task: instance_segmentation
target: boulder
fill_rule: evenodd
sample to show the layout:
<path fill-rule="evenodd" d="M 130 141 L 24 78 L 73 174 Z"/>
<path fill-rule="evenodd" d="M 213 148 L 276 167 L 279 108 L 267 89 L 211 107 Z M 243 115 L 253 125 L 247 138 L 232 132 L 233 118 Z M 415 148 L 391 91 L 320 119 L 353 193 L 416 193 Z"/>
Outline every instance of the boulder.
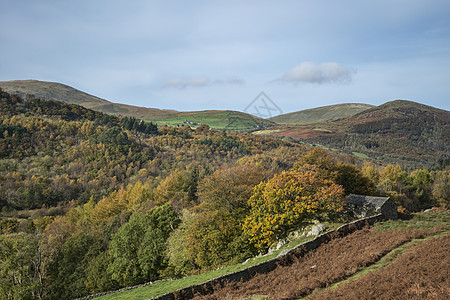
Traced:
<path fill-rule="evenodd" d="M 312 226 L 310 231 L 306 234 L 307 237 L 312 236 L 316 236 L 324 232 L 327 228 L 325 225 L 321 224 L 317 224 L 317 225 Z"/>

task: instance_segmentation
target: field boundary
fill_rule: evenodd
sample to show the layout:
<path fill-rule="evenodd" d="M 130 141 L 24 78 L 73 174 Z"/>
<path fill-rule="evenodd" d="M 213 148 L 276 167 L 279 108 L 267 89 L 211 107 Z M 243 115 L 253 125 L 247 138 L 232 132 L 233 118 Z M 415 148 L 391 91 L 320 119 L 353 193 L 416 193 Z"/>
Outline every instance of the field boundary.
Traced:
<path fill-rule="evenodd" d="M 257 274 L 265 274 L 275 269 L 278 265 L 290 260 L 292 257 L 301 257 L 313 250 L 335 238 L 343 237 L 355 231 L 363 228 L 364 226 L 371 225 L 379 221 L 384 220 L 383 216 L 380 214 L 375 216 L 361 219 L 345 224 L 334 230 L 329 231 L 321 235 L 310 241 L 305 242 L 291 249 L 283 255 L 236 272 L 230 273 L 208 281 L 202 284 L 194 285 L 171 292 L 155 298 L 151 298 L 151 300 L 164 300 L 187 299 L 193 298 L 195 294 L 200 294 L 204 295 L 212 293 L 214 289 L 214 286 L 222 286 L 227 282 L 243 282 L 248 280 Z"/>
<path fill-rule="evenodd" d="M 415 247 L 426 241 L 442 237 L 448 233 L 448 231 L 441 231 L 428 236 L 425 236 L 421 238 L 414 238 L 399 245 L 386 254 L 381 257 L 378 261 L 373 264 L 363 268 L 341 281 L 335 283 L 328 288 L 335 289 L 339 287 L 340 285 L 345 284 L 363 277 L 370 273 L 378 270 L 387 266 L 392 263 L 400 256 L 406 252 L 413 247 Z"/>
<path fill-rule="evenodd" d="M 384 220 L 382 213 L 374 216 L 353 221 L 343 225 L 336 229 L 327 232 L 318 236 L 314 239 L 303 243 L 289 250 L 284 254 L 274 258 L 249 267 L 248 268 L 211 279 L 203 283 L 193 285 L 170 292 L 160 296 L 149 299 L 150 300 L 164 300 L 187 299 L 191 299 L 197 294 L 207 295 L 213 292 L 213 287 L 218 285 L 222 286 L 227 282 L 233 282 L 246 281 L 258 274 L 265 274 L 275 269 L 278 265 L 286 262 L 294 257 L 301 257 L 313 250 L 335 238 L 343 237 L 356 231 L 368 225 L 372 225 L 377 222 Z M 99 293 L 76 299 L 78 300 L 88 300 L 125 291 L 147 286 L 159 281 L 150 282 L 113 291 Z"/>

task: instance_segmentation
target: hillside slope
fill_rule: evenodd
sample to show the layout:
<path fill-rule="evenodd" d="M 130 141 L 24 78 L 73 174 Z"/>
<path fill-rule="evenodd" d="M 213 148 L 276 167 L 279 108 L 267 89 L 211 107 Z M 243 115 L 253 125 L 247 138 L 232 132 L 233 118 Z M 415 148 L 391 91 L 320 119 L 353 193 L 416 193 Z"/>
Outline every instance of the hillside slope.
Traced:
<path fill-rule="evenodd" d="M 330 288 L 322 290 L 324 286 L 330 286 L 352 276 L 365 272 L 377 270 L 373 267 L 383 267 L 396 260 L 397 256 L 392 257 L 392 253 L 398 253 L 423 242 L 430 238 L 439 237 L 449 230 L 449 216 L 448 212 L 433 213 L 417 213 L 409 220 L 402 220 L 383 222 L 356 231 L 344 237 L 336 238 L 304 256 L 300 255 L 285 259 L 275 270 L 236 282 L 226 282 L 222 284 L 210 284 L 206 290 L 198 286 L 198 293 L 194 299 L 254 299 L 299 299 L 312 294 L 317 299 L 322 299 L 320 292 L 327 292 Z M 182 293 L 182 288 L 202 282 L 198 275 L 177 280 L 157 282 L 144 287 L 104 296 L 97 298 L 102 300 L 125 299 L 141 299 L 146 298 L 163 299 L 165 293 L 172 292 L 176 295 L 190 299 L 187 295 Z M 445 268 L 441 268 L 437 273 L 429 276 L 421 275 L 426 280 L 436 276 L 443 278 L 447 274 Z M 242 264 L 223 268 L 231 273 L 242 268 Z M 432 291 L 436 283 L 422 286 L 422 291 Z M 395 283 L 395 280 L 382 282 L 387 285 Z M 408 265 L 417 266 L 421 264 L 414 259 L 414 264 Z M 402 278 L 414 278 L 415 274 L 411 274 Z M 384 262 L 383 266 L 376 266 L 380 262 Z M 220 270 L 216 270 L 209 273 L 214 274 Z M 386 258 L 392 259 L 386 263 Z M 427 257 L 426 250 L 423 257 Z M 393 275 L 400 273 L 389 273 Z"/>
<path fill-rule="evenodd" d="M 253 130 L 273 126 L 274 122 L 236 111 L 225 111 L 209 110 L 198 112 L 181 112 L 169 110 L 141 107 L 111 102 L 101 98 L 97 97 L 60 83 L 34 80 L 17 80 L 15 81 L 0 81 L 0 88 L 9 93 L 15 93 L 23 97 L 28 94 L 45 99 L 51 99 L 81 105 L 87 108 L 109 114 L 135 117 L 150 122 L 154 122 L 160 125 L 175 125 L 191 124 L 195 125 L 202 124 L 207 124 L 212 127 L 218 129 L 241 130 Z"/>
<path fill-rule="evenodd" d="M 172 162 L 181 165 L 185 162 L 192 164 L 202 155 L 202 164 L 206 165 L 213 158 L 219 165 L 227 162 L 235 156 L 239 158 L 254 151 L 261 151 L 266 147 L 277 148 L 285 142 L 236 132 L 222 132 L 214 130 L 195 130 L 188 128 L 177 128 L 159 127 L 132 119 L 109 115 L 74 104 L 68 104 L 60 101 L 37 98 L 22 99 L 21 97 L 0 92 L 0 186 L 0 211 L 5 208 L 18 210 L 33 209 L 67 203 L 72 199 L 83 203 L 90 197 L 89 193 L 95 189 L 95 196 L 103 195 L 131 180 L 142 168 L 146 169 L 144 178 L 160 175 L 161 169 L 169 173 Z M 12 178 L 10 172 L 19 172 L 30 169 L 34 170 Z M 92 189 L 91 183 L 96 187 Z"/>
<path fill-rule="evenodd" d="M 28 94 L 47 99 L 52 99 L 69 103 L 82 105 L 88 108 L 111 104 L 111 102 L 78 90 L 66 85 L 54 82 L 49 82 L 34 80 L 17 80 L 13 81 L 0 81 L 0 87 L 5 91 L 9 93 L 17 93 L 22 97 Z"/>
<path fill-rule="evenodd" d="M 374 107 L 373 105 L 357 103 L 346 103 L 340 104 L 326 106 L 304 110 L 285 114 L 276 116 L 269 119 L 277 123 L 294 124 L 308 124 L 321 123 L 328 122 L 352 116 L 358 113 L 362 112 L 366 110 Z"/>
<path fill-rule="evenodd" d="M 272 131 L 272 135 L 291 138 L 295 140 L 341 150 L 348 153 L 359 153 L 373 158 L 391 162 L 398 162 L 415 166 L 428 166 L 448 160 L 450 156 L 450 112 L 411 101 L 401 100 L 395 100 L 369 109 L 347 118 L 326 123 L 303 125 L 290 125 L 280 126 L 276 131 Z"/>
<path fill-rule="evenodd" d="M 14 81 L 0 81 L 0 88 L 9 93 L 15 93 L 23 97 L 28 94 L 45 99 L 51 99 L 69 103 L 81 105 L 87 108 L 111 114 L 120 114 L 137 117 L 140 113 L 141 116 L 152 115 L 158 116 L 162 114 L 165 115 L 177 112 L 170 110 L 162 110 L 150 108 L 138 107 L 130 105 L 115 103 L 106 100 L 89 94 L 64 84 L 52 82 L 33 80 L 16 80 Z"/>

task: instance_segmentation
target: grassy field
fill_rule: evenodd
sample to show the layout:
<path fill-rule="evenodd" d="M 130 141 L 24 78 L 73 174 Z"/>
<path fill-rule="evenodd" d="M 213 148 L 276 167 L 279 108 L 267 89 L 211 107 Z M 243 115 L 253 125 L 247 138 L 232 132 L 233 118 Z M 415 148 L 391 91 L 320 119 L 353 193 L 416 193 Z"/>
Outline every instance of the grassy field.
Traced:
<path fill-rule="evenodd" d="M 254 132 L 253 133 L 253 134 L 258 135 L 268 135 L 282 131 L 281 129 L 268 129 L 266 130 L 262 130 Z"/>
<path fill-rule="evenodd" d="M 237 130 L 242 131 L 251 131 L 266 128 L 274 125 L 273 122 L 266 120 L 247 114 L 235 111 L 218 111 L 210 110 L 212 111 L 188 112 L 177 112 L 179 113 L 164 116 L 154 117 L 149 116 L 144 120 L 154 122 L 160 125 L 179 126 L 188 125 L 192 127 L 196 127 L 200 124 L 206 124 L 215 129 Z"/>
<path fill-rule="evenodd" d="M 363 158 L 370 158 L 365 154 L 357 152 L 352 152 L 352 154 L 358 157 Z"/>

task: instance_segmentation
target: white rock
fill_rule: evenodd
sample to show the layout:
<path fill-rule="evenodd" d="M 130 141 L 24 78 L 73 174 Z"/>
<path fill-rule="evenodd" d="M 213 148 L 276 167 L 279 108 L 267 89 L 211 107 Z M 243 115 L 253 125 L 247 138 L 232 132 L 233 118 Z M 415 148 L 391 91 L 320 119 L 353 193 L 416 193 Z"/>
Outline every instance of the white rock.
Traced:
<path fill-rule="evenodd" d="M 319 224 L 312 226 L 311 230 L 308 232 L 306 236 L 316 236 L 320 234 L 326 230 L 326 226 L 322 224 Z"/>

